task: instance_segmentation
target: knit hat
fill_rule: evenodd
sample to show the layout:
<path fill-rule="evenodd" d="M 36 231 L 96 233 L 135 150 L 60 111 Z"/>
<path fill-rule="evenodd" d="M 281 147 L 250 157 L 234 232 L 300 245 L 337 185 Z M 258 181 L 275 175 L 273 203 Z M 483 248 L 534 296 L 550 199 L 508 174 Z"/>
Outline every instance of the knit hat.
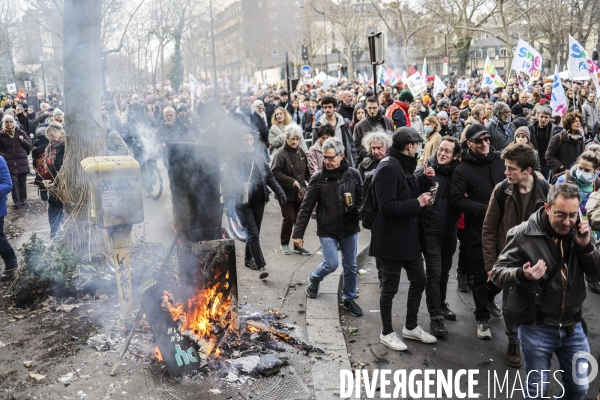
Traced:
<path fill-rule="evenodd" d="M 448 119 L 448 115 L 445 111 L 441 111 L 436 114 L 436 116 L 439 120 L 439 118 L 443 118 Z"/>
<path fill-rule="evenodd" d="M 264 103 L 260 100 L 255 100 L 252 105 L 253 108 L 260 106 L 263 106 L 264 108 Z"/>
<path fill-rule="evenodd" d="M 512 107 L 510 111 L 512 115 L 514 115 L 518 116 L 523 114 L 524 113 L 523 106 L 518 103 Z"/>
<path fill-rule="evenodd" d="M 465 99 L 469 99 L 469 100 L 473 97 L 469 94 L 465 94 L 464 97 Z"/>
<path fill-rule="evenodd" d="M 405 101 L 412 102 L 414 101 L 414 97 L 411 91 L 409 90 L 404 90 L 400 93 L 399 98 L 400 101 Z"/>
<path fill-rule="evenodd" d="M 521 134 L 527 137 L 527 140 L 530 141 L 530 133 L 529 129 L 525 126 L 521 126 L 514 132 L 515 137 L 515 139 L 518 134 Z"/>
<path fill-rule="evenodd" d="M 453 114 L 460 113 L 459 109 L 455 106 L 452 106 L 450 109 L 450 115 L 452 116 Z"/>
<path fill-rule="evenodd" d="M 53 116 L 60 115 L 64 115 L 63 111 L 58 108 L 55 108 L 53 111 Z"/>
<path fill-rule="evenodd" d="M 430 96 L 429 95 L 425 95 L 424 97 L 423 95 L 423 103 L 428 104 L 430 104 L 431 100 Z"/>

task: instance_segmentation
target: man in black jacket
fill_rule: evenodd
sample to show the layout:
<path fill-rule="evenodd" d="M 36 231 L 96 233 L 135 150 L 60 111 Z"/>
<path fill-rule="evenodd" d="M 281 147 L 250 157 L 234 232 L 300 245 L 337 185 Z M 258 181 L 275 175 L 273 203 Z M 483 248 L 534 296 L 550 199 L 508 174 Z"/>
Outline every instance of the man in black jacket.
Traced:
<path fill-rule="evenodd" d="M 426 262 L 426 268 L 427 284 L 425 289 L 427 306 L 431 320 L 430 325 L 432 335 L 439 337 L 449 335 L 443 320 L 456 320 L 456 316 L 449 308 L 446 298 L 446 290 L 453 258 L 457 245 L 457 224 L 460 214 L 450 206 L 451 177 L 455 168 L 459 163 L 459 159 L 462 152 L 460 142 L 457 138 L 448 135 L 443 137 L 438 149 L 415 173 L 423 187 L 432 186 L 437 187 L 433 203 L 422 209 L 420 215 L 422 224 L 421 243 Z M 427 165 L 435 170 L 435 175 L 430 182 L 423 174 Z"/>
<path fill-rule="evenodd" d="M 355 301 L 356 295 L 356 280 L 357 274 L 356 253 L 359 228 L 359 211 L 362 204 L 362 180 L 358 171 L 350 166 L 344 155 L 344 146 L 339 138 L 329 138 L 323 144 L 323 168 L 311 177 L 308 188 L 300 208 L 292 237 L 296 248 L 303 248 L 303 238 L 313 210 L 316 204 L 317 224 L 317 230 L 323 254 L 323 260 L 316 269 L 309 277 L 307 286 L 305 290 L 308 298 L 315 298 L 318 292 L 319 284 L 325 277 L 337 269 L 338 265 L 338 245 L 342 253 L 343 277 L 343 305 L 353 316 L 360 316 L 364 313 Z M 350 198 L 346 198 L 346 194 L 350 194 Z"/>
<path fill-rule="evenodd" d="M 350 91 L 343 91 L 339 96 L 340 103 L 337 111 L 341 116 L 350 121 L 353 119 L 354 107 L 352 104 L 352 95 Z"/>
<path fill-rule="evenodd" d="M 481 124 L 473 124 L 467 129 L 466 140 L 462 145 L 463 154 L 460 163 L 455 169 L 452 176 L 451 197 L 451 205 L 465 215 L 466 252 L 471 271 L 474 277 L 472 291 L 476 309 L 475 314 L 477 322 L 477 336 L 482 339 L 491 339 L 492 335 L 488 321 L 491 315 L 499 318 L 503 313 L 493 301 L 494 287 L 492 283 L 488 281 L 488 276 L 485 270 L 482 249 L 482 228 L 489 201 L 494 188 L 499 182 L 504 181 L 505 162 L 500 157 L 501 153 L 490 146 L 490 132 Z"/>
<path fill-rule="evenodd" d="M 410 284 L 408 292 L 406 321 L 402 331 L 403 338 L 418 340 L 424 343 L 434 343 L 438 340 L 418 326 L 418 313 L 426 281 L 418 238 L 419 232 L 419 213 L 433 198 L 429 192 L 430 184 L 423 188 L 413 176 L 417 163 L 416 155 L 423 138 L 413 127 L 402 127 L 393 132 L 392 145 L 388 151 L 388 156 L 379 163 L 372 180 L 372 196 L 377 213 L 372 229 L 370 255 L 381 259 L 383 280 L 380 301 L 380 310 L 383 328 L 380 337 L 380 342 L 393 350 L 402 351 L 408 349 L 392 327 L 392 303 L 397 292 L 402 268 L 406 271 Z M 430 166 L 423 171 L 428 178 L 433 178 L 435 172 Z"/>
<path fill-rule="evenodd" d="M 590 347 L 582 326 L 581 309 L 586 296 L 585 275 L 595 280 L 600 279 L 600 252 L 592 239 L 588 221 L 579 219 L 580 197 L 578 186 L 571 184 L 557 184 L 550 190 L 545 205 L 527 220 L 509 231 L 506 245 L 500 254 L 491 272 L 492 282 L 505 289 L 512 288 L 508 303 L 518 320 L 518 332 L 521 343 L 527 376 L 528 393 L 539 393 L 539 398 L 546 398 L 552 357 L 555 353 L 563 377 L 561 398 L 572 400 L 584 400 L 589 388 L 587 373 L 588 360 L 579 354 L 590 354 Z M 540 288 L 540 300 L 536 301 L 536 283 Z M 529 312 L 533 313 L 534 317 L 529 317 Z"/>
<path fill-rule="evenodd" d="M 548 106 L 545 105 L 539 108 L 537 116 L 537 121 L 528 125 L 528 128 L 530 132 L 531 142 L 538 152 L 542 176 L 548 180 L 550 179 L 551 173 L 551 169 L 546 160 L 545 156 L 550 140 L 555 133 L 555 125 L 551 122 L 552 109 Z"/>

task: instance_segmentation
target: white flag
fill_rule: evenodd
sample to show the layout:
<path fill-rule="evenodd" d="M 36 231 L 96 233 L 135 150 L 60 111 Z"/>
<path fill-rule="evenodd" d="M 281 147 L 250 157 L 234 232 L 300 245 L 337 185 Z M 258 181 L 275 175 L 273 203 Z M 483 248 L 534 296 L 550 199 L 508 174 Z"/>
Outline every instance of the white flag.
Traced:
<path fill-rule="evenodd" d="M 427 82 L 428 78 L 427 71 L 427 64 L 426 59 L 425 57 L 423 63 L 422 76 L 424 81 Z"/>
<path fill-rule="evenodd" d="M 446 86 L 440 78 L 436 75 L 435 74 L 434 87 L 434 98 L 438 93 L 442 93 L 445 91 L 446 87 Z"/>
<path fill-rule="evenodd" d="M 192 89 L 193 91 L 193 87 L 194 89 L 196 84 L 197 86 L 197 81 L 195 77 L 190 73 L 189 74 L 189 80 L 190 86 Z"/>
<path fill-rule="evenodd" d="M 10 83 L 12 84 L 7 84 L 7 90 L 9 94 L 12 94 L 17 93 L 17 88 L 16 83 Z"/>
<path fill-rule="evenodd" d="M 422 95 L 422 92 L 426 90 L 426 86 L 421 74 L 417 71 L 407 79 L 405 83 L 408 85 L 409 89 L 415 97 Z"/>
<path fill-rule="evenodd" d="M 564 88 L 563 88 L 559 74 L 558 66 L 555 64 L 555 72 L 553 78 L 553 84 L 552 91 L 551 100 L 550 104 L 553 111 L 551 116 L 557 116 L 563 117 L 568 107 L 567 101 L 565 95 Z"/>
<path fill-rule="evenodd" d="M 457 80 L 457 91 L 462 91 L 467 92 L 468 88 L 468 84 L 467 80 L 462 79 L 458 79 L 460 80 Z"/>
<path fill-rule="evenodd" d="M 496 68 L 492 65 L 488 55 L 486 59 L 485 67 L 484 68 L 483 81 L 482 86 L 490 86 L 490 93 L 494 89 L 498 87 L 503 87 L 507 84 L 503 81 L 497 73 Z"/>
<path fill-rule="evenodd" d="M 597 95 L 600 95 L 599 76 L 599 69 L 595 62 L 591 58 L 582 46 L 569 34 L 569 48 L 568 69 L 572 79 L 574 80 L 583 78 L 584 79 L 592 79 L 597 91 Z"/>
<path fill-rule="evenodd" d="M 514 70 L 518 73 L 523 72 L 533 79 L 537 79 L 540 77 L 542 65 L 542 58 L 538 52 L 528 43 L 521 39 L 519 39 L 517 46 L 517 51 L 514 56 L 511 67 Z"/>
<path fill-rule="evenodd" d="M 406 70 L 405 69 L 402 73 L 402 80 L 403 84 L 406 84 L 407 80 L 408 79 Z"/>

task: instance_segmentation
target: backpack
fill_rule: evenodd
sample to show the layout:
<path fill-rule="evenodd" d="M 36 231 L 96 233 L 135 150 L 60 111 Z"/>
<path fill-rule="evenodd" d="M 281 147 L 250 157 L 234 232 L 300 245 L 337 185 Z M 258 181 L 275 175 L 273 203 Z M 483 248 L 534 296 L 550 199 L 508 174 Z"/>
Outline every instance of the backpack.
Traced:
<path fill-rule="evenodd" d="M 502 215 L 504 215 L 505 214 L 506 190 L 509 186 L 511 184 L 509 184 L 507 179 L 506 179 L 501 183 L 501 187 L 499 189 L 496 199 L 496 201 L 501 211 Z M 543 192 L 546 188 L 544 186 L 549 185 L 546 180 L 538 179 L 538 184 L 544 188 L 542 188 Z"/>
<path fill-rule="evenodd" d="M 377 202 L 374 196 L 374 192 L 372 189 L 372 179 L 375 171 L 371 171 L 365 174 L 365 179 L 363 183 L 363 204 L 360 211 L 360 216 L 363 228 L 371 230 L 374 224 L 375 219 L 377 215 Z M 399 161 L 393 157 L 386 156 L 386 157 L 382 159 L 380 163 L 388 162 L 394 165 L 398 168 L 405 180 L 406 180 L 406 175 Z M 404 184 L 398 193 L 397 198 L 401 195 L 404 188 Z"/>

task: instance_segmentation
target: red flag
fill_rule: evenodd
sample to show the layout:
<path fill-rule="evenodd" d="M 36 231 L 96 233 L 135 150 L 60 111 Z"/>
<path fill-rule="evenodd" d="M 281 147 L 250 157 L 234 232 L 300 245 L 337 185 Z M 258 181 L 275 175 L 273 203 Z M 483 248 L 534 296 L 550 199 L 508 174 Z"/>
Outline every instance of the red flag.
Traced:
<path fill-rule="evenodd" d="M 413 65 L 410 65 L 409 70 L 409 76 L 411 76 L 415 73 L 418 72 L 414 67 Z"/>

